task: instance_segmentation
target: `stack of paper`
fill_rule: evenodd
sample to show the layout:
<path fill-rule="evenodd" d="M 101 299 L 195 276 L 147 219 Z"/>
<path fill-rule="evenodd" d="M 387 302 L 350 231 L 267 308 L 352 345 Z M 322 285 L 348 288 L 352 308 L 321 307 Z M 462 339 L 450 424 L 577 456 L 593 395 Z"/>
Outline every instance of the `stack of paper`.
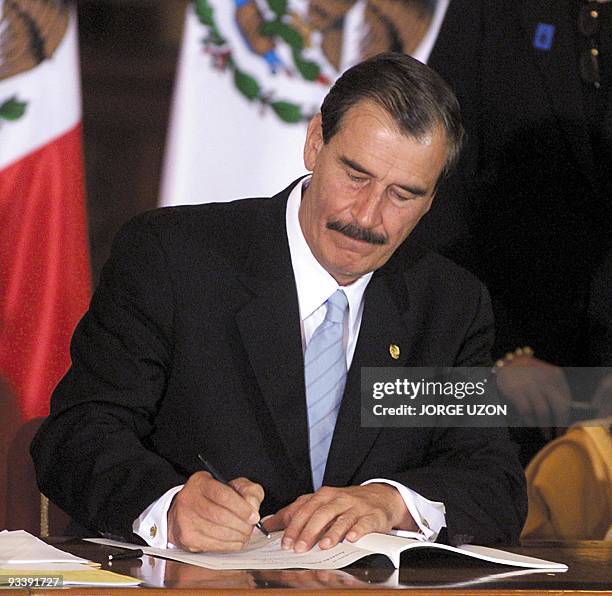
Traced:
<path fill-rule="evenodd" d="M 120 586 L 138 585 L 141 581 L 134 578 L 99 569 L 98 564 L 55 548 L 25 531 L 5 531 L 0 531 L 0 586 L 21 587 L 58 587 L 71 585 Z"/>

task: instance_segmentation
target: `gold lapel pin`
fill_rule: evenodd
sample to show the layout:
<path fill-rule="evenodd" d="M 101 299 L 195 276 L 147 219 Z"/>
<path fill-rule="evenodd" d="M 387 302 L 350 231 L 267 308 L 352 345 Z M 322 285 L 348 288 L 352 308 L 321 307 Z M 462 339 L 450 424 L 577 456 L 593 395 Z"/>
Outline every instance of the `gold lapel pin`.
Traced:
<path fill-rule="evenodd" d="M 400 347 L 395 344 L 390 344 L 389 349 L 390 356 L 395 360 L 399 359 L 400 355 Z"/>

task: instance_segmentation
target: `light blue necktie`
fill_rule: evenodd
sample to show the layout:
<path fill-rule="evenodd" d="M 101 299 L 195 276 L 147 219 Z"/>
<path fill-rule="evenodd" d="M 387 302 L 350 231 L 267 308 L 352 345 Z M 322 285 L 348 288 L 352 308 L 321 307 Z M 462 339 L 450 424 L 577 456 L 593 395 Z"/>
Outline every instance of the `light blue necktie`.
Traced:
<path fill-rule="evenodd" d="M 305 351 L 305 376 L 306 394 L 309 428 L 310 454 L 314 490 L 321 487 L 332 437 L 346 381 L 346 356 L 343 343 L 344 319 L 348 306 L 347 298 L 343 290 L 338 290 L 325 302 L 327 309 L 325 319 L 316 329 Z"/>

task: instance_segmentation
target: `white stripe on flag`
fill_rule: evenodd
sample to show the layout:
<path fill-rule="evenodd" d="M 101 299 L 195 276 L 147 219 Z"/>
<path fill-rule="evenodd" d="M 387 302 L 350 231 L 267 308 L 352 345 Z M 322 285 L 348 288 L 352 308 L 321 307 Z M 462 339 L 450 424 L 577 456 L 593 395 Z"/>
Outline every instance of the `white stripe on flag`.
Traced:
<path fill-rule="evenodd" d="M 270 107 L 243 97 L 236 88 L 231 69 L 221 70 L 212 66 L 213 58 L 205 50 L 203 40 L 208 35 L 206 27 L 200 23 L 191 2 L 186 13 L 185 27 L 169 129 L 159 203 L 166 205 L 226 201 L 249 196 L 268 196 L 282 189 L 292 180 L 305 172 L 302 155 L 307 123 L 289 124 L 283 123 Z M 214 12 L 214 19 L 236 64 L 256 79 L 262 90 L 269 92 L 274 99 L 299 103 L 307 113 L 316 113 L 329 88 L 326 83 L 305 81 L 296 73 L 287 44 L 278 43 L 275 50 L 292 75 L 281 68 L 273 75 L 264 59 L 251 50 L 237 24 L 237 3 L 224 0 L 207 0 Z M 358 61 L 361 41 L 363 37 L 365 1 L 359 0 L 345 16 L 346 31 L 342 42 L 341 70 Z M 418 60 L 427 61 L 450 0 L 437 0 L 430 29 L 415 53 Z M 305 49 L 305 57 L 315 62 L 328 80 L 333 80 L 338 74 L 320 49 L 321 31 L 311 30 L 309 47 Z M 308 4 L 302 0 L 292 0 L 289 5 L 296 18 L 307 13 Z M 266 3 L 256 3 L 259 8 Z"/>
<path fill-rule="evenodd" d="M 71 14 L 69 26 L 63 39 L 51 58 L 32 69 L 0 81 L 0 103 L 14 96 L 20 101 L 27 102 L 26 113 L 21 119 L 2 124 L 0 148 L 0 169 L 31 153 L 72 129 L 78 124 L 81 118 L 81 105 L 78 45 L 75 14 Z"/>

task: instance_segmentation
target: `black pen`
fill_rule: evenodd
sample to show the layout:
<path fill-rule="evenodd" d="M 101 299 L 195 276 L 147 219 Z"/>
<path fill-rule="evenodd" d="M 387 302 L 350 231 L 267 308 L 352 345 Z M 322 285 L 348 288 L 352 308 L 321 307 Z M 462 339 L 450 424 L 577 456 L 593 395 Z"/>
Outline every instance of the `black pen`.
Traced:
<path fill-rule="evenodd" d="M 126 551 L 118 553 L 108 555 L 108 561 L 110 562 L 120 560 L 126 560 L 139 558 L 143 557 L 144 553 L 142 549 L 127 549 Z"/>
<path fill-rule="evenodd" d="M 233 488 L 223 476 L 223 475 L 216 470 L 208 461 L 203 458 L 201 454 L 198 454 L 198 457 L 203 464 L 205 468 L 212 476 L 215 480 Z M 266 536 L 269 540 L 272 537 L 262 524 L 260 520 L 254 525 Z M 234 491 L 240 494 L 235 488 Z"/>

